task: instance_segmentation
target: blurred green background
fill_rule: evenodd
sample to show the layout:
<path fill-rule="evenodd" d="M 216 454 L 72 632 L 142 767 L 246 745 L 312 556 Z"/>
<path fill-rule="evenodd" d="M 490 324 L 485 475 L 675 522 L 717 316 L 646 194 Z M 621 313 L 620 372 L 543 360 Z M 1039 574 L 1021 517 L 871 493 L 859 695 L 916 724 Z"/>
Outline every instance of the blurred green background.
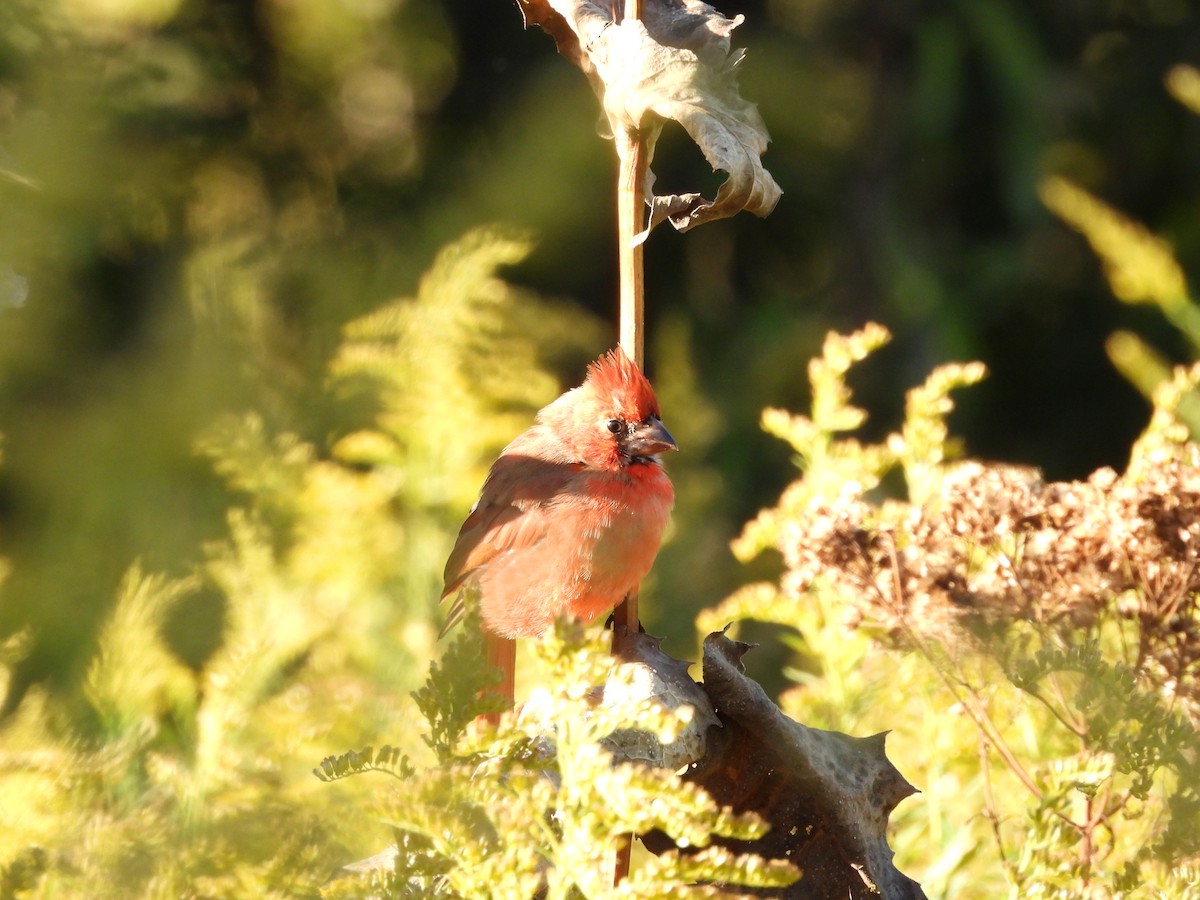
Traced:
<path fill-rule="evenodd" d="M 378 412 L 364 395 L 331 389 L 329 369 L 348 322 L 412 294 L 440 248 L 477 226 L 500 222 L 531 234 L 535 248 L 504 275 L 530 293 L 517 304 L 567 317 L 525 316 L 535 356 L 508 360 L 483 338 L 471 349 L 477 366 L 544 368 L 558 377 L 506 408 L 513 431 L 615 339 L 614 156 L 597 134 L 598 107 L 585 82 L 538 29 L 524 33 L 515 3 L 411 0 L 4 0 L 0 10 L 0 542 L 12 570 L 0 597 L 0 635 L 32 625 L 32 644 L 8 706 L 32 683 L 72 692 L 95 649 L 96 632 L 129 565 L 180 576 L 197 566 L 241 492 L 195 446 L 221 414 L 254 411 L 269 434 L 294 433 L 323 457 Z M 734 562 L 725 545 L 793 476 L 786 449 L 757 428 L 763 406 L 803 407 L 806 363 L 830 327 L 848 331 L 873 318 L 891 328 L 896 340 L 854 374 L 857 396 L 879 433 L 895 426 L 906 389 L 940 361 L 982 359 L 991 376 L 962 397 L 952 425 L 974 456 L 1038 465 L 1052 478 L 1081 477 L 1100 465 L 1122 466 L 1148 407 L 1105 358 L 1104 338 L 1127 328 L 1179 360 L 1190 352 L 1155 309 L 1115 303 L 1087 244 L 1041 206 L 1035 188 L 1044 175 L 1064 174 L 1170 239 L 1185 270 L 1200 269 L 1199 120 L 1168 95 L 1162 79 L 1173 64 L 1196 61 L 1200 18 L 1185 0 L 897 2 L 893 0 L 777 0 L 725 6 L 748 17 L 734 44 L 748 48 L 741 93 L 758 102 L 774 140 L 764 161 L 786 193 L 768 220 L 743 216 L 680 235 L 661 228 L 647 243 L 649 367 L 683 452 L 670 461 L 680 491 L 675 530 L 650 584 L 646 624 L 688 652 L 693 611 L 716 602 L 753 574 Z M 421 561 L 428 598 L 394 600 L 401 619 L 436 619 L 436 573 L 489 458 L 504 441 L 497 436 L 437 473 L 459 485 L 431 514 L 436 525 Z M 179 601 L 165 625 L 173 650 L 198 668 L 218 644 L 226 601 L 208 584 Z M 664 135 L 655 168 L 664 189 L 712 188 L 718 181 L 681 133 Z"/>
<path fill-rule="evenodd" d="M 391 838 L 369 811 L 378 783 L 320 784 L 310 771 L 324 755 L 384 742 L 422 752 L 409 693 L 438 652 L 440 569 L 491 458 L 615 339 L 614 152 L 597 134 L 598 106 L 583 77 L 504 0 L 0 0 L 0 778 L 0 897 L 40 883 L 45 896 L 312 896 L 336 866 L 379 850 Z M 744 215 L 679 235 L 663 227 L 647 241 L 648 367 L 681 452 L 667 461 L 679 493 L 673 527 L 644 592 L 643 619 L 677 656 L 695 656 L 694 616 L 745 584 L 778 576 L 778 555 L 737 564 L 728 542 L 796 476 L 788 446 L 759 429 L 762 408 L 808 409 L 807 364 L 831 328 L 848 333 L 875 319 L 895 337 L 848 376 L 874 442 L 898 426 L 905 392 L 943 361 L 982 360 L 990 377 L 957 395 L 950 428 L 974 458 L 1040 466 L 1054 480 L 1124 465 L 1150 407 L 1105 356 L 1110 334 L 1136 334 L 1169 362 L 1194 359 L 1198 349 L 1162 313 L 1197 317 L 1182 297 L 1119 304 L 1089 243 L 1043 206 L 1038 186 L 1060 175 L 1168 240 L 1184 272 L 1200 271 L 1200 118 L 1167 91 L 1167 72 L 1199 61 L 1200 15 L 1186 0 L 840 0 L 762 0 L 723 8 L 747 16 L 733 43 L 747 49 L 741 92 L 758 103 L 774 140 L 764 162 L 786 193 L 769 219 Z M 969 774 L 947 780 L 911 765 L 924 790 L 897 837 L 903 859 L 934 893 L 996 896 L 1002 863 L 982 845 L 976 736 L 959 732 L 945 756 Z M 663 190 L 713 190 L 719 181 L 681 132 L 666 131 L 654 164 Z M 924 740 L 928 709 L 955 715 L 938 691 L 897 710 L 871 703 L 883 726 Z M 830 633 L 823 675 L 832 691 L 860 669 L 864 637 Z M 773 638 L 751 661 L 752 673 L 776 690 L 796 648 Z M 1145 246 L 1128 233 L 1118 250 L 1136 257 Z M 904 683 L 885 665 L 872 685 Z"/>

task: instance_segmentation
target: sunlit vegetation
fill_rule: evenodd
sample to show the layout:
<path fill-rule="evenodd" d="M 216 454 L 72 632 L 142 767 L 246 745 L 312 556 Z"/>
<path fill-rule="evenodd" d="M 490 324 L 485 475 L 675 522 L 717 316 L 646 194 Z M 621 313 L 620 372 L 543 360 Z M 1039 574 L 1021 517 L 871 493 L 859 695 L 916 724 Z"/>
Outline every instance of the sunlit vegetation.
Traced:
<path fill-rule="evenodd" d="M 411 0 L 2 0 L 0 33 L 0 897 L 532 896 L 605 895 L 602 872 L 623 832 L 654 826 L 689 844 L 759 828 L 666 773 L 612 768 L 596 743 L 630 711 L 591 716 L 583 694 L 607 663 L 599 634 L 567 631 L 523 652 L 523 690 L 567 684 L 545 714 L 560 736 L 556 755 L 542 753 L 547 720 L 478 725 L 472 648 L 437 642 L 442 564 L 492 457 L 613 341 L 610 150 L 595 136 L 595 98 L 542 34 L 521 32 L 515 7 Z M 1196 134 L 1200 76 L 1183 54 L 1200 28 L 1187 4 L 973 2 L 942 10 L 781 0 L 747 5 L 745 82 L 774 138 L 764 159 L 785 193 L 771 219 L 720 222 L 679 237 L 662 228 L 650 240 L 648 367 L 681 452 L 669 462 L 679 501 L 665 547 L 643 592 L 643 620 L 681 656 L 728 623 L 761 644 L 758 676 L 797 721 L 861 736 L 889 729 L 888 755 L 919 790 L 892 814 L 897 863 L 933 897 L 1196 898 L 1200 875 L 1197 727 L 1200 722 L 1200 409 Z M 678 896 L 696 880 L 781 886 L 795 874 L 746 854 L 637 857 L 624 896 Z M 655 167 L 667 190 L 707 169 L 665 131 Z M 670 733 L 672 715 L 639 709 L 638 724 Z"/>

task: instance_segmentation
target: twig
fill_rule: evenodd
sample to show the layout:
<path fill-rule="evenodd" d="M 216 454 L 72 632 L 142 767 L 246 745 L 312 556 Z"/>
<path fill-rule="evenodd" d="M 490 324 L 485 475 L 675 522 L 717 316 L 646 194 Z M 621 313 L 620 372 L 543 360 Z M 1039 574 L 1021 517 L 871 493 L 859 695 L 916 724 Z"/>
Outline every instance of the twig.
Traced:
<path fill-rule="evenodd" d="M 991 778 L 991 769 L 986 738 L 980 732 L 977 742 L 977 748 L 979 752 L 981 769 L 983 777 L 984 815 L 990 822 L 1001 860 L 1003 866 L 1015 883 L 1015 867 L 1005 851 L 1000 819 L 994 797 Z"/>
<path fill-rule="evenodd" d="M 642 136 L 637 130 L 621 130 L 615 135 L 619 160 L 617 188 L 619 279 L 619 324 L 620 344 L 624 352 L 640 369 L 644 369 L 644 257 L 642 244 L 634 240 L 645 217 L 645 181 L 648 165 L 648 151 Z M 613 628 L 614 636 L 622 633 L 636 634 L 639 630 L 638 597 L 635 589 L 614 610 Z M 632 835 L 623 835 L 617 851 L 614 869 L 614 885 L 618 885 L 628 876 L 632 846 Z M 643 0 L 625 0 L 624 20 L 634 21 L 641 18 Z"/>
<path fill-rule="evenodd" d="M 620 284 L 619 316 L 620 320 L 620 342 L 623 350 L 640 368 L 644 367 L 644 263 L 643 244 L 634 244 L 634 237 L 640 232 L 645 216 L 645 181 L 647 166 L 645 141 L 638 132 L 626 132 L 618 136 L 620 157 L 617 198 Z"/>
<path fill-rule="evenodd" d="M 648 165 L 648 150 L 642 135 L 635 130 L 621 130 L 615 137 L 620 161 L 617 189 L 619 272 L 619 318 L 620 344 L 626 355 L 640 368 L 644 368 L 644 257 L 642 244 L 633 242 L 645 218 L 645 181 Z M 636 633 L 639 629 L 637 593 L 632 593 L 614 610 L 614 632 Z M 642 0 L 626 0 L 624 18 L 631 21 L 641 17 Z"/>

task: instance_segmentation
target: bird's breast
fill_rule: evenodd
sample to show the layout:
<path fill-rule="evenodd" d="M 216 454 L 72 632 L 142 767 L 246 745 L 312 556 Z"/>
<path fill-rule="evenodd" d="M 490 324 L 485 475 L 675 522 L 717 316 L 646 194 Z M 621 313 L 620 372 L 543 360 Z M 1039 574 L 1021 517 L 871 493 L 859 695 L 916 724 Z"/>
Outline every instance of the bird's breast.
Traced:
<path fill-rule="evenodd" d="M 625 470 L 610 477 L 587 479 L 586 489 L 581 492 L 576 534 L 586 558 L 581 568 L 596 587 L 613 582 L 612 591 L 628 591 L 648 572 L 660 545 L 662 533 L 668 521 L 674 497 L 671 485 L 662 469 L 654 466 L 658 477 L 640 478 L 632 476 Z"/>
<path fill-rule="evenodd" d="M 484 623 L 495 635 L 516 636 L 541 634 L 564 611 L 588 622 L 604 614 L 633 590 L 651 569 L 673 504 L 674 492 L 664 470 L 657 464 L 625 467 L 615 470 L 586 467 L 556 470 L 561 476 L 553 490 L 538 490 L 537 497 L 509 498 L 508 515 L 496 517 L 484 541 L 489 549 L 478 565 Z"/>

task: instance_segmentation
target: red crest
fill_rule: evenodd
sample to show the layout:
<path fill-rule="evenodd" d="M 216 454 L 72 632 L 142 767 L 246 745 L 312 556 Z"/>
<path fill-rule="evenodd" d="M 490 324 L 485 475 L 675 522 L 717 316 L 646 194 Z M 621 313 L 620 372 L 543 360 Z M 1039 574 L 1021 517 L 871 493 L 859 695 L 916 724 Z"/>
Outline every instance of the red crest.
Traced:
<path fill-rule="evenodd" d="M 630 421 L 640 422 L 651 416 L 662 416 L 652 387 L 646 377 L 618 346 L 588 366 L 585 383 L 602 402 L 611 398 L 614 410 L 622 410 Z"/>

